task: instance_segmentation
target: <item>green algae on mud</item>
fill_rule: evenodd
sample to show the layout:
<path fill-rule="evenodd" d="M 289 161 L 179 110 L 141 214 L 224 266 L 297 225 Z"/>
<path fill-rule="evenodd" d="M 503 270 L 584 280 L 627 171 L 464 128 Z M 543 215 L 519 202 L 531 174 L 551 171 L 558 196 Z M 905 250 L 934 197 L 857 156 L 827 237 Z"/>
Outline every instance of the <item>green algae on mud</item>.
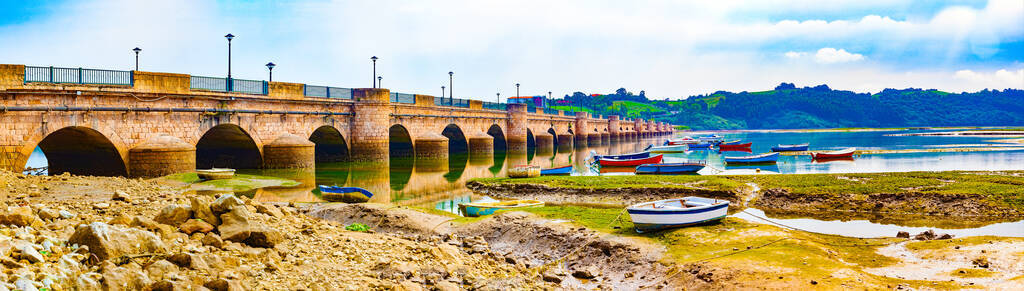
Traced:
<path fill-rule="evenodd" d="M 1018 217 L 1024 215 L 1024 171 L 1003 171 L 981 172 L 948 171 L 944 172 L 909 172 L 887 173 L 754 175 L 670 176 L 557 176 L 522 179 L 492 178 L 471 180 L 467 185 L 471 189 L 516 197 L 526 191 L 516 191 L 542 185 L 547 192 L 573 193 L 582 190 L 598 190 L 615 192 L 619 195 L 628 195 L 630 191 L 639 194 L 664 190 L 678 190 L 686 195 L 718 194 L 725 192 L 735 193 L 738 198 L 754 184 L 760 189 L 754 204 L 763 210 L 808 211 L 825 211 L 895 213 L 927 215 Z"/>
<path fill-rule="evenodd" d="M 196 173 L 182 173 L 170 175 L 154 179 L 159 183 L 182 187 L 186 187 L 190 190 L 201 191 L 234 192 L 241 192 L 250 191 L 261 188 L 274 187 L 291 187 L 300 186 L 299 182 L 293 180 L 273 177 L 243 174 L 237 174 L 231 179 L 210 180 L 204 181 L 200 179 Z"/>

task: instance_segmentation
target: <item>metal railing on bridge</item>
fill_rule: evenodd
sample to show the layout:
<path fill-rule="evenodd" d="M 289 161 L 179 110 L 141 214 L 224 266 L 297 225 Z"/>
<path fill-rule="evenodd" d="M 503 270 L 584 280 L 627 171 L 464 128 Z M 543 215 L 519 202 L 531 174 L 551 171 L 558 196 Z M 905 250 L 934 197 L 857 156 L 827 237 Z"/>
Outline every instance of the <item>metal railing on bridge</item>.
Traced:
<path fill-rule="evenodd" d="M 332 87 L 324 86 L 304 85 L 304 95 L 310 97 L 334 98 L 337 99 L 353 99 L 353 89 L 347 88 Z"/>
<path fill-rule="evenodd" d="M 399 93 L 393 92 L 391 95 L 390 101 L 393 103 L 399 103 L 414 104 L 416 103 L 416 99 L 414 94 Z"/>
<path fill-rule="evenodd" d="M 435 105 L 442 106 L 447 106 L 458 107 L 469 108 L 469 100 L 465 99 L 453 98 L 434 97 Z"/>
<path fill-rule="evenodd" d="M 503 103 L 488 102 L 484 101 L 482 105 L 482 108 L 486 109 L 499 110 L 507 110 L 507 104 Z"/>
<path fill-rule="evenodd" d="M 546 114 L 554 115 L 558 115 L 559 114 L 559 110 L 548 108 L 544 108 L 543 111 Z"/>
<path fill-rule="evenodd" d="M 24 83 L 36 82 L 57 83 L 90 84 L 113 85 L 122 85 L 133 86 L 134 82 L 133 71 L 103 70 L 97 69 L 70 68 L 25 66 L 25 70 Z"/>
<path fill-rule="evenodd" d="M 264 81 L 249 80 L 229 78 L 208 77 L 198 76 L 191 76 L 190 89 L 194 89 L 224 92 L 234 92 L 254 94 L 267 95 L 268 93 L 268 83 Z"/>
<path fill-rule="evenodd" d="M 574 116 L 576 115 L 574 111 L 564 111 L 563 110 L 562 115 L 567 116 Z"/>
<path fill-rule="evenodd" d="M 603 116 L 599 114 L 593 114 L 592 118 L 599 119 L 603 119 Z"/>

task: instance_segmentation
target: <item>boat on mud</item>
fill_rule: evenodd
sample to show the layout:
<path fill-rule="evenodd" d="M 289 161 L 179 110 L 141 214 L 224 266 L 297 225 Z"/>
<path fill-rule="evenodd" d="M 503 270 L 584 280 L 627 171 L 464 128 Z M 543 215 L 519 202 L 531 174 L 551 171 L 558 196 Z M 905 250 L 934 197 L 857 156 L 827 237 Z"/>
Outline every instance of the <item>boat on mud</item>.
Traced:
<path fill-rule="evenodd" d="M 812 158 L 817 160 L 826 159 L 852 159 L 855 152 L 856 152 L 856 148 L 850 148 L 835 151 L 823 152 L 816 152 L 810 154 Z"/>
<path fill-rule="evenodd" d="M 536 166 L 526 165 L 518 165 L 508 169 L 508 178 L 529 178 L 538 177 L 541 175 L 541 171 L 540 167 Z"/>
<path fill-rule="evenodd" d="M 196 170 L 198 177 L 203 180 L 208 180 L 231 179 L 235 174 L 235 170 L 226 168 L 213 168 L 209 169 L 200 169 Z"/>
<path fill-rule="evenodd" d="M 365 189 L 357 187 L 343 187 L 335 186 L 317 185 L 321 193 L 321 197 L 325 200 L 330 202 L 363 203 L 369 201 L 369 199 L 373 197 L 373 193 Z"/>
<path fill-rule="evenodd" d="M 658 146 L 650 145 L 644 150 L 653 153 L 672 153 L 685 152 L 689 149 L 687 145 L 683 144 L 684 145 L 678 145 Z"/>
<path fill-rule="evenodd" d="M 464 203 L 458 204 L 460 213 L 467 217 L 476 217 L 493 214 L 495 211 L 500 210 L 520 208 L 543 206 L 545 203 L 537 200 L 517 200 L 499 201 L 485 197 L 486 198 L 476 202 Z"/>
<path fill-rule="evenodd" d="M 773 152 L 777 152 L 800 151 L 807 151 L 809 148 L 809 143 L 806 143 L 802 144 L 796 144 L 786 145 L 780 144 L 776 146 L 771 149 Z"/>
<path fill-rule="evenodd" d="M 772 163 L 776 163 L 780 153 L 776 152 L 768 153 L 757 155 L 737 157 L 724 157 L 725 162 L 728 164 L 757 164 Z"/>
<path fill-rule="evenodd" d="M 696 162 L 670 163 L 643 164 L 636 167 L 635 172 L 637 174 L 658 174 L 662 175 L 685 174 L 693 174 L 701 170 L 707 166 L 705 162 L 701 161 Z"/>
<path fill-rule="evenodd" d="M 605 167 L 621 167 L 628 166 L 633 167 L 644 164 L 659 163 L 663 160 L 663 155 L 656 155 L 645 158 L 629 159 L 598 159 L 597 161 L 600 166 Z"/>
<path fill-rule="evenodd" d="M 682 198 L 670 199 L 635 204 L 626 208 L 637 232 L 641 233 L 665 229 L 712 222 L 724 218 L 727 214 L 729 201 L 716 199 L 690 196 Z"/>
<path fill-rule="evenodd" d="M 540 175 L 542 176 L 561 175 L 570 175 L 573 169 L 573 165 L 567 165 L 569 166 L 557 167 L 558 168 L 541 169 Z"/>

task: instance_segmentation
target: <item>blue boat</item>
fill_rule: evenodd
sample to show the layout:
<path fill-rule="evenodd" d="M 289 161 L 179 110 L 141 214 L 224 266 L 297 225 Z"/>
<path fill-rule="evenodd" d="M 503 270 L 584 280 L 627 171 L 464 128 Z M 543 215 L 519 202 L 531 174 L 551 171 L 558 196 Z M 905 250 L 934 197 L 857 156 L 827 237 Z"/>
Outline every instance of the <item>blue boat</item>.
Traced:
<path fill-rule="evenodd" d="M 668 163 L 648 164 L 644 164 L 636 167 L 635 174 L 661 174 L 665 175 L 678 174 L 692 174 L 697 172 L 706 167 L 706 163 L 702 162 L 687 162 L 683 163 Z"/>
<path fill-rule="evenodd" d="M 320 185 L 318 187 L 321 193 L 321 197 L 325 200 L 332 202 L 359 203 L 367 202 L 373 195 L 371 192 L 365 189 L 357 187 L 344 187 Z"/>
<path fill-rule="evenodd" d="M 747 164 L 770 163 L 776 163 L 780 153 L 776 152 L 771 153 L 767 153 L 758 155 L 737 157 L 725 157 L 724 159 L 727 164 Z"/>
<path fill-rule="evenodd" d="M 711 143 L 697 143 L 695 144 L 687 144 L 688 148 L 691 149 L 709 149 L 714 145 Z"/>
<path fill-rule="evenodd" d="M 642 152 L 617 155 L 594 155 L 594 160 L 607 159 L 626 160 L 633 159 L 637 159 L 648 158 L 652 154 L 648 151 Z"/>
<path fill-rule="evenodd" d="M 574 166 L 570 165 L 568 166 L 560 167 L 556 168 L 544 169 L 541 170 L 541 175 L 543 176 L 558 175 L 569 175 L 572 171 Z"/>
<path fill-rule="evenodd" d="M 781 144 L 774 147 L 772 147 L 772 151 L 775 152 L 799 151 L 807 151 L 809 148 L 809 143 L 805 143 L 803 144 L 787 145 L 783 145 Z"/>

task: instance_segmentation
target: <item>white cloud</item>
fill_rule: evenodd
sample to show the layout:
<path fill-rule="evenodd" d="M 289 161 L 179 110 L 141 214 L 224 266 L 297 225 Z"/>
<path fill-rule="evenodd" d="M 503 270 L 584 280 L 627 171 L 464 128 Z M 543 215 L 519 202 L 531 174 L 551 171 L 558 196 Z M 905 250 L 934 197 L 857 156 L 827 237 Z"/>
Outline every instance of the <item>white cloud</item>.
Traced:
<path fill-rule="evenodd" d="M 864 59 L 864 56 L 860 54 L 847 52 L 845 49 L 836 49 L 827 47 L 819 49 L 815 55 L 815 61 L 821 64 L 827 64 L 844 63 L 860 61 Z"/>
<path fill-rule="evenodd" d="M 807 54 L 805 52 L 801 52 L 789 51 L 784 54 L 785 57 L 791 59 L 797 59 Z"/>
<path fill-rule="evenodd" d="M 1024 88 L 1024 69 L 1020 69 L 1015 71 L 1005 69 L 1001 69 L 991 73 L 977 72 L 970 70 L 961 70 L 957 71 L 953 74 L 953 78 L 969 82 L 967 87 L 978 88 L 991 88 L 995 89 L 1014 88 Z"/>

